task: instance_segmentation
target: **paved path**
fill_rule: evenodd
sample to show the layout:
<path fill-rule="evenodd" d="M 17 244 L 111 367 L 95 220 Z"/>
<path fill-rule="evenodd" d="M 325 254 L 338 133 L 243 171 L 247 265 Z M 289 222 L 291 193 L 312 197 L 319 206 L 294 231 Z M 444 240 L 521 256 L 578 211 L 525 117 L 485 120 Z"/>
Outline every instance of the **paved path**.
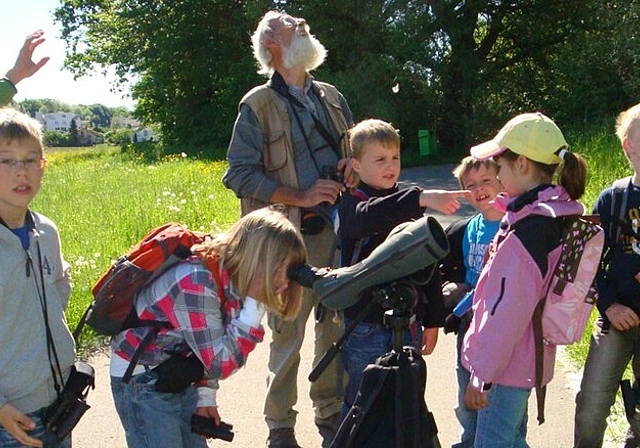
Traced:
<path fill-rule="evenodd" d="M 267 428 L 263 421 L 262 407 L 266 384 L 265 378 L 270 334 L 268 330 L 264 340 L 251 355 L 244 369 L 221 383 L 219 394 L 220 412 L 224 420 L 234 425 L 235 438 L 232 444 L 219 441 L 210 441 L 209 446 L 231 446 L 249 448 L 265 446 Z M 443 447 L 448 447 L 457 440 L 458 429 L 453 410 L 456 402 L 455 357 L 455 337 L 441 333 L 434 353 L 426 358 L 428 369 L 426 403 L 434 414 L 439 430 L 439 440 Z M 572 440 L 575 386 L 575 374 L 568 374 L 561 360 L 556 367 L 556 376 L 548 387 L 546 409 L 547 422 L 540 426 L 536 423 L 535 398 L 531 397 L 529 411 L 530 418 L 528 439 L 531 446 L 543 448 L 570 447 Z M 114 409 L 109 389 L 108 358 L 104 353 L 92 357 L 91 362 L 97 371 L 97 388 L 89 395 L 89 403 L 92 407 L 83 418 L 74 432 L 74 447 L 79 448 L 125 448 L 124 434 Z M 312 328 L 310 319 L 302 352 L 301 367 L 298 378 L 299 390 L 297 434 L 298 442 L 305 448 L 318 448 L 322 444 L 313 422 L 313 414 L 309 398 L 307 377 L 311 369 L 312 347 Z M 418 184 L 426 188 L 458 189 L 457 183 L 451 174 L 452 165 L 403 169 L 401 180 L 404 185 Z M 444 227 L 454 218 L 435 214 Z M 471 206 L 465 205 L 456 217 L 472 213 Z"/>

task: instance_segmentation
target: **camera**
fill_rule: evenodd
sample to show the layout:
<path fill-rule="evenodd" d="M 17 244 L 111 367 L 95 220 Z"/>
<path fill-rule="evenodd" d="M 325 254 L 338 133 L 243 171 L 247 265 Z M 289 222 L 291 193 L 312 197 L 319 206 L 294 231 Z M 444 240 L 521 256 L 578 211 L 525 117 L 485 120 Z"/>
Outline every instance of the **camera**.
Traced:
<path fill-rule="evenodd" d="M 328 165 L 322 167 L 321 177 L 325 179 L 332 180 L 339 183 L 344 183 L 344 173 L 341 171 L 337 171 L 336 167 Z"/>
<path fill-rule="evenodd" d="M 62 391 L 56 400 L 47 410 L 44 420 L 46 428 L 60 440 L 65 439 L 75 427 L 84 414 L 90 407 L 85 401 L 91 388 L 95 388 L 95 375 L 93 367 L 87 363 L 82 361 L 76 361 L 72 367 L 70 375 Z"/>
<path fill-rule="evenodd" d="M 315 235 L 321 233 L 325 227 L 326 224 L 332 225 L 332 219 L 331 217 L 333 204 L 326 202 L 314 207 L 308 208 L 302 210 L 301 233 L 305 235 Z M 334 166 L 326 165 L 321 168 L 321 178 L 335 181 L 340 183 L 344 183 L 344 177 L 342 172 L 337 170 Z"/>
<path fill-rule="evenodd" d="M 191 430 L 192 432 L 203 436 L 207 438 L 219 439 L 228 442 L 232 442 L 234 435 L 232 431 L 233 425 L 223 422 L 218 425 L 211 419 L 206 417 L 200 416 L 196 414 L 192 414 L 191 419 Z"/>

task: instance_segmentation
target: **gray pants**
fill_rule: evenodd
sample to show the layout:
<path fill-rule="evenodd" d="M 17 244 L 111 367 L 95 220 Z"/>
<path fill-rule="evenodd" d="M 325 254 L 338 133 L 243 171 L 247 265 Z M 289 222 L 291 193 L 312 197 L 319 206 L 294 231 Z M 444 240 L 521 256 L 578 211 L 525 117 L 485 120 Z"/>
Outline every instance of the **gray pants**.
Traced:
<path fill-rule="evenodd" d="M 272 331 L 268 365 L 267 388 L 264 409 L 265 419 L 269 429 L 282 428 L 291 428 L 295 426 L 297 412 L 293 408 L 297 401 L 297 378 L 300 361 L 300 351 L 305 334 L 306 323 L 309 317 L 314 318 L 312 311 L 318 302 L 311 289 L 305 288 L 302 307 L 296 319 L 292 321 L 284 321 L 272 313 L 268 313 L 268 324 Z M 315 382 L 310 383 L 310 395 L 313 405 L 315 416 L 319 418 L 326 418 L 340 411 L 343 401 L 345 376 L 337 356 Z M 343 330 L 333 319 L 332 312 L 328 312 L 324 319 L 314 327 L 314 366 L 331 346 L 339 339 Z M 305 235 L 304 239 L 308 251 L 310 264 L 318 267 L 326 266 L 335 235 L 329 225 L 322 232 L 317 235 Z M 304 366 L 310 372 L 313 366 Z"/>
<path fill-rule="evenodd" d="M 635 328 L 621 333 L 611 326 L 607 332 L 602 332 L 602 324 L 599 319 L 594 325 L 594 331 L 591 338 L 589 351 L 585 364 L 580 390 L 576 397 L 576 405 L 574 435 L 574 448 L 596 448 L 602 446 L 604 434 L 607 425 L 606 420 L 615 401 L 619 385 L 628 363 L 632 360 L 634 369 L 640 358 L 640 328 Z"/>

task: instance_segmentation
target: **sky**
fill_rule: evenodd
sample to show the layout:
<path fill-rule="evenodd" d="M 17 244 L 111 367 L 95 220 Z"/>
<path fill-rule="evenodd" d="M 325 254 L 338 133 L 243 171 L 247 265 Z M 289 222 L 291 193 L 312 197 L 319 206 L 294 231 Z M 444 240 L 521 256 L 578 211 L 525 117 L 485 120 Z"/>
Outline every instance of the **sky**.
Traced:
<path fill-rule="evenodd" d="M 110 107 L 124 106 L 132 110 L 134 102 L 129 98 L 110 91 L 113 80 L 112 76 L 106 77 L 99 73 L 81 77 L 74 81 L 72 73 L 63 68 L 65 44 L 60 38 L 60 24 L 54 23 L 52 11 L 60 4 L 59 0 L 0 0 L 4 13 L 0 22 L 0 41 L 2 45 L 0 52 L 0 78 L 12 67 L 27 35 L 38 29 L 44 30 L 46 40 L 36 50 L 33 58 L 36 62 L 47 55 L 51 58 L 44 67 L 31 77 L 23 80 L 17 86 L 18 92 L 14 98 L 15 100 L 52 98 L 68 104 L 81 104 L 88 105 L 98 103 Z M 11 6 L 6 5 L 10 2 Z"/>

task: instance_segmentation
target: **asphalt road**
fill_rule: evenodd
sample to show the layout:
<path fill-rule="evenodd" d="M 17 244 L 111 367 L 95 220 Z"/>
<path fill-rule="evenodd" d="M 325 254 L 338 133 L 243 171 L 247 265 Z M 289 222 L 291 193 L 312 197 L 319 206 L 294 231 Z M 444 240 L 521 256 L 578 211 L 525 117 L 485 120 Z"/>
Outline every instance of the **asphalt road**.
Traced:
<path fill-rule="evenodd" d="M 268 431 L 262 415 L 263 399 L 266 387 L 266 369 L 270 334 L 267 327 L 265 339 L 250 356 L 245 368 L 230 378 L 222 382 L 218 397 L 222 419 L 234 425 L 235 438 L 231 444 L 217 440 L 209 442 L 209 446 L 231 446 L 249 448 L 264 446 Z M 546 405 L 546 422 L 539 426 L 536 421 L 535 393 L 531 397 L 529 411 L 529 442 L 531 447 L 551 448 L 558 447 L 566 448 L 572 446 L 574 399 L 579 373 L 569 372 L 560 354 L 554 379 L 548 387 Z M 435 418 L 439 431 L 438 437 L 443 448 L 449 446 L 457 440 L 458 428 L 454 413 L 456 398 L 455 361 L 455 336 L 440 334 L 438 344 L 433 354 L 426 358 L 428 369 L 426 401 Z M 108 355 L 99 352 L 89 360 L 97 371 L 97 388 L 90 393 L 88 401 L 92 407 L 85 415 L 74 432 L 74 448 L 118 448 L 126 446 L 123 431 L 114 409 L 110 392 L 108 370 Z M 305 448 L 317 448 L 321 446 L 321 440 L 313 423 L 313 413 L 308 395 L 308 375 L 312 368 L 311 363 L 313 348 L 312 320 L 310 319 L 301 355 L 302 359 L 298 379 L 299 388 L 297 435 L 298 443 Z M 452 165 L 435 166 L 404 169 L 400 180 L 403 185 L 414 184 L 429 188 L 459 189 L 458 184 L 451 174 Z M 434 214 L 444 227 L 455 218 L 467 216 L 474 211 L 466 204 L 455 217 L 450 217 Z"/>

